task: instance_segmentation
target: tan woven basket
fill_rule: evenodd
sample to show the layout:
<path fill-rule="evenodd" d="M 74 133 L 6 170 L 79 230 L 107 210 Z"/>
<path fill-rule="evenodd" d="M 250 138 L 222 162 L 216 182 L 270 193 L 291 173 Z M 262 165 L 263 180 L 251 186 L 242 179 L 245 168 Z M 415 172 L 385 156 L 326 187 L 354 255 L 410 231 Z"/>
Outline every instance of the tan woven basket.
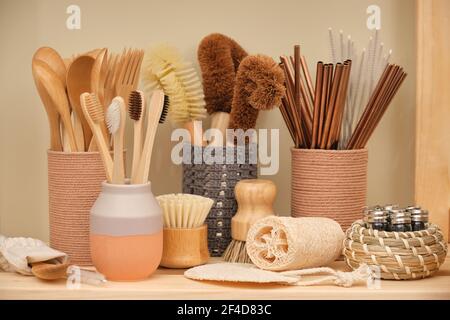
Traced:
<path fill-rule="evenodd" d="M 336 220 L 345 231 L 356 220 L 362 218 L 363 209 L 366 205 L 368 153 L 366 149 L 356 150 L 331 150 L 301 149 L 291 148 L 292 157 L 291 204 L 291 216 L 296 217 L 326 217 Z"/>
<path fill-rule="evenodd" d="M 90 209 L 100 193 L 101 187 L 101 182 L 106 179 L 102 161 L 98 152 L 80 152 L 72 153 L 48 151 L 48 178 L 49 200 L 50 238 L 50 243 L 51 247 L 64 252 L 69 255 L 71 263 L 82 265 L 92 265 L 90 253 L 89 232 L 89 223 Z"/>
<path fill-rule="evenodd" d="M 388 232 L 369 229 L 365 228 L 362 220 L 358 220 L 346 231 L 346 238 L 344 241 L 344 251 L 345 261 L 351 268 L 356 269 L 362 264 L 366 264 L 370 266 L 380 278 L 400 280 L 419 279 L 427 277 L 436 272 L 444 261 L 447 254 L 447 246 L 442 233 L 437 225 L 432 225 L 427 229 L 422 231 L 406 232 Z"/>

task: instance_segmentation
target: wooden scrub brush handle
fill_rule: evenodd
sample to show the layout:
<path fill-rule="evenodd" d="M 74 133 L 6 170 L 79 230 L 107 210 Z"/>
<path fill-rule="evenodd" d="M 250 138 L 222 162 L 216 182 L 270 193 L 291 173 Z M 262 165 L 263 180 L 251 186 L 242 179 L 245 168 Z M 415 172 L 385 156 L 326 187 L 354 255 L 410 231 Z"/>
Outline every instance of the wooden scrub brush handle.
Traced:
<path fill-rule="evenodd" d="M 241 241 L 246 241 L 247 233 L 253 223 L 260 219 L 268 216 L 275 215 L 273 208 L 273 204 L 276 196 L 276 186 L 271 180 L 255 179 L 246 179 L 238 182 L 235 187 L 235 196 L 238 203 L 238 210 L 231 222 L 232 238 Z"/>

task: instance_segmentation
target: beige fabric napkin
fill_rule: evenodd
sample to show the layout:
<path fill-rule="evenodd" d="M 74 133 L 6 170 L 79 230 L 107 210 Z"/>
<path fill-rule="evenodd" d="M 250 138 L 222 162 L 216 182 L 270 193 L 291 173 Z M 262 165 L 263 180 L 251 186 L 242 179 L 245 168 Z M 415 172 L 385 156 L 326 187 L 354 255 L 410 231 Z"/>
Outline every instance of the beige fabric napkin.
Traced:
<path fill-rule="evenodd" d="M 0 271 L 15 272 L 25 275 L 32 275 L 30 264 L 36 262 L 42 262 L 46 261 L 58 263 L 63 263 L 67 262 L 68 258 L 67 254 L 51 248 L 46 245 L 43 241 L 37 239 L 20 237 L 6 237 L 0 234 Z"/>

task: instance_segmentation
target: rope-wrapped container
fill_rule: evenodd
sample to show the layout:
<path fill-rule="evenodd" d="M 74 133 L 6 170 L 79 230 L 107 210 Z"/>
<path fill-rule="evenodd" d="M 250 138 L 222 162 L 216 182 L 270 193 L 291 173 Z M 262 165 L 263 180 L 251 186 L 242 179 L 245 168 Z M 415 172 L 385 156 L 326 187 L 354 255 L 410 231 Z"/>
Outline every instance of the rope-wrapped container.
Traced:
<path fill-rule="evenodd" d="M 53 248 L 68 254 L 70 258 L 70 262 L 79 265 L 92 265 L 90 252 L 89 231 L 89 224 L 90 210 L 98 196 L 101 189 L 101 182 L 106 179 L 102 161 L 98 152 L 60 152 L 48 151 L 48 180 L 49 202 L 50 246 Z"/>
<path fill-rule="evenodd" d="M 238 181 L 245 179 L 253 179 L 257 178 L 257 164 L 250 160 L 256 159 L 257 146 L 255 144 L 242 147 L 214 147 L 210 150 L 205 152 L 205 147 L 191 146 L 190 156 L 191 154 L 190 164 L 183 164 L 183 193 L 189 193 L 204 196 L 213 199 L 214 203 L 206 220 L 208 227 L 208 245 L 211 257 L 220 257 L 226 249 L 231 241 L 231 219 L 237 211 L 237 204 L 234 193 L 234 188 Z M 227 159 L 226 163 L 220 164 L 214 163 L 211 158 L 205 157 L 201 158 L 201 163 L 197 164 L 194 161 L 194 156 L 208 154 L 214 157 L 217 152 L 222 152 L 223 155 L 230 154 L 234 155 Z"/>
<path fill-rule="evenodd" d="M 354 150 L 333 150 L 303 149 L 291 148 L 292 161 L 291 194 L 291 216 L 296 217 L 326 217 L 338 221 L 344 231 L 355 221 L 361 218 L 363 210 L 366 204 L 368 153 L 366 149 Z"/>
<path fill-rule="evenodd" d="M 447 253 L 447 244 L 439 227 L 435 225 L 430 225 L 428 229 L 420 231 L 406 232 L 389 232 L 370 229 L 365 227 L 363 220 L 358 220 L 346 231 L 346 238 L 344 242 L 344 254 L 346 263 L 353 269 L 357 269 L 360 265 L 365 264 L 369 265 L 376 276 L 382 279 L 404 280 L 425 278 L 434 274 L 445 260 Z"/>

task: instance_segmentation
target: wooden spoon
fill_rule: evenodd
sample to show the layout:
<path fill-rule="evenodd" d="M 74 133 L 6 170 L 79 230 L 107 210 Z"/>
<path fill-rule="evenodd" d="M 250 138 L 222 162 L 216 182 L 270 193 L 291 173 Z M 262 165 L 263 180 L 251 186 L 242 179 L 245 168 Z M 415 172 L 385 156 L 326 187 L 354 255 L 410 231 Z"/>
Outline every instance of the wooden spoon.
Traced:
<path fill-rule="evenodd" d="M 104 81 L 103 73 L 106 65 L 107 55 L 107 48 L 103 48 L 97 56 L 91 71 L 91 92 L 96 93 L 99 99 L 102 104 L 104 103 L 104 83 L 101 82 Z"/>
<path fill-rule="evenodd" d="M 88 55 L 81 55 L 72 62 L 67 73 L 67 87 L 69 99 L 75 114 L 74 123 L 75 121 L 75 134 L 77 138 L 77 145 L 81 139 L 80 132 L 82 130 L 82 134 L 84 150 L 88 149 L 92 136 L 91 130 L 81 108 L 80 99 L 80 95 L 85 92 L 91 92 L 91 72 L 96 59 Z M 81 124 L 81 130 L 80 129 L 79 124 Z"/>
<path fill-rule="evenodd" d="M 59 264 L 53 264 L 42 262 L 38 262 L 36 263 L 32 263 L 31 271 L 33 275 L 40 279 L 47 280 L 52 280 L 63 279 L 67 277 L 67 269 L 71 265 L 67 263 Z"/>
<path fill-rule="evenodd" d="M 32 60 L 39 60 L 45 62 L 50 68 L 56 74 L 63 84 L 65 89 L 66 85 L 66 74 L 67 70 L 64 61 L 57 51 L 49 47 L 40 47 L 35 53 Z"/>
<path fill-rule="evenodd" d="M 40 73 L 37 71 L 36 66 L 39 61 L 33 58 L 32 63 L 32 72 L 35 84 L 42 102 L 45 108 L 47 115 L 49 124 L 50 132 L 50 150 L 55 151 L 62 151 L 61 135 L 60 126 L 60 117 L 57 111 L 57 109 L 43 84 Z"/>
<path fill-rule="evenodd" d="M 69 142 L 70 148 L 73 152 L 78 150 L 72 125 L 70 112 L 70 108 L 66 93 L 65 87 L 55 72 L 53 72 L 47 64 L 38 60 L 33 62 L 33 69 L 41 81 L 42 86 L 44 87 L 58 113 L 61 118 Z"/>

